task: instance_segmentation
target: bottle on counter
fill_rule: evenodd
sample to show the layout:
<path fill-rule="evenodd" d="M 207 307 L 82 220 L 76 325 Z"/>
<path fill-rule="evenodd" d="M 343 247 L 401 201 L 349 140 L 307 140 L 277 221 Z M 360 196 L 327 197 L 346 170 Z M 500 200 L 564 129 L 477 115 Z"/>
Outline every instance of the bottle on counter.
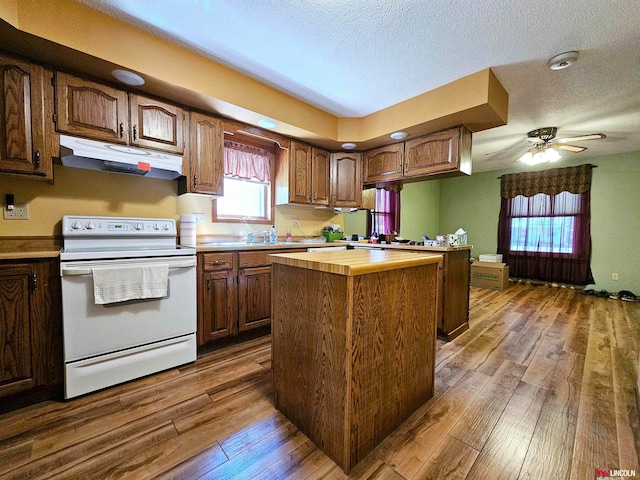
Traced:
<path fill-rule="evenodd" d="M 277 231 L 274 224 L 271 228 L 269 232 L 269 242 L 274 243 L 278 242 L 277 241 L 278 236 Z"/>
<path fill-rule="evenodd" d="M 292 242 L 292 235 L 290 230 L 287 230 L 285 238 L 286 243 L 287 242 Z"/>

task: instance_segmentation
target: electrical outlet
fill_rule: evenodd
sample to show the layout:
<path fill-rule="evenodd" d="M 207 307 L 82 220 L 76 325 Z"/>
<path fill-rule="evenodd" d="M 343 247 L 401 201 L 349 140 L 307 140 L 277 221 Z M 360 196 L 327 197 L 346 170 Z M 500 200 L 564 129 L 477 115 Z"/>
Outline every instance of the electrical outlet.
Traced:
<path fill-rule="evenodd" d="M 300 225 L 298 220 L 297 219 L 293 219 L 292 224 L 292 226 L 296 228 L 300 228 Z"/>
<path fill-rule="evenodd" d="M 203 213 L 196 213 L 194 212 L 195 217 L 197 226 L 198 225 L 203 225 L 205 222 L 205 214 Z"/>
<path fill-rule="evenodd" d="M 3 209 L 3 218 L 6 220 L 29 220 L 28 205 L 26 204 L 15 204 L 13 210 L 8 210 L 5 205 Z"/>
<path fill-rule="evenodd" d="M 617 273 L 613 273 L 611 274 L 612 276 L 612 280 L 617 281 L 619 280 L 619 274 Z"/>

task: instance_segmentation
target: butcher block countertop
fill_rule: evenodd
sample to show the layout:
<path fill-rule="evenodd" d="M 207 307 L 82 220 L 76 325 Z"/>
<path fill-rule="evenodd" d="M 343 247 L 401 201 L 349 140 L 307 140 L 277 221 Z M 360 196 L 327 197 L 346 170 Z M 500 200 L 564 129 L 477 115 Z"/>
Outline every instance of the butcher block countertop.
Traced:
<path fill-rule="evenodd" d="M 269 255 L 270 260 L 274 263 L 313 270 L 348 276 L 362 275 L 376 272 L 393 270 L 442 262 L 442 256 L 437 254 L 431 255 L 422 255 L 418 256 L 409 252 L 405 252 L 382 250 L 366 250 L 322 251 Z"/>
<path fill-rule="evenodd" d="M 54 258 L 58 258 L 60 251 L 55 249 L 55 251 L 51 250 L 52 251 L 24 251 L 4 252 L 0 252 L 0 260 L 16 260 L 31 259 Z"/>
<path fill-rule="evenodd" d="M 412 245 L 399 243 L 385 244 L 372 244 L 360 242 L 339 242 L 341 243 L 345 243 L 351 246 L 361 248 L 375 248 L 382 249 L 405 250 L 417 251 L 452 252 L 463 250 L 471 250 L 473 245 L 466 245 L 451 247 L 430 246 L 418 245 Z"/>

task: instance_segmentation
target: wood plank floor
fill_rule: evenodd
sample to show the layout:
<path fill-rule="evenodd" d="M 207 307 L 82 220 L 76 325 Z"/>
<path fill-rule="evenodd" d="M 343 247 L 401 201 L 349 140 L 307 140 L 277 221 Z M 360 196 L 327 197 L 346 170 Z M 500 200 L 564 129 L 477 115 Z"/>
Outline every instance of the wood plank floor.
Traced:
<path fill-rule="evenodd" d="M 265 337 L 202 356 L 195 364 L 165 372 L 67 402 L 50 401 L 0 416 L 0 479 L 53 478 L 72 479 L 150 478 L 183 479 L 347 479 L 595 479 L 596 468 L 634 470 L 640 479 L 640 425 L 638 383 L 638 365 L 640 346 L 640 304 L 586 296 L 569 289 L 515 283 L 504 292 L 472 288 L 469 330 L 451 343 L 438 342 L 435 395 L 347 475 L 273 407 L 270 371 L 270 337 Z"/>

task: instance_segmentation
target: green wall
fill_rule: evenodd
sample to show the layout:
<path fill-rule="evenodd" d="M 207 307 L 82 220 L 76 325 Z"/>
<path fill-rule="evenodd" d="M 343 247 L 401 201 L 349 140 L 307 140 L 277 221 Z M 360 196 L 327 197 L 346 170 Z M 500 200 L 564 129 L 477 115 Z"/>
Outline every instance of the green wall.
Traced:
<path fill-rule="evenodd" d="M 440 213 L 440 179 L 421 182 L 405 184 L 401 192 L 401 204 L 400 235 L 405 238 L 421 241 L 424 233 L 433 238 L 439 233 Z M 353 233 L 365 236 L 368 211 L 361 210 L 355 213 L 344 215 L 344 229 L 349 236 Z"/>
<path fill-rule="evenodd" d="M 433 238 L 439 233 L 440 215 L 441 180 L 430 180 L 428 181 L 405 184 L 401 192 L 401 208 L 400 233 L 402 237 L 418 241 L 426 234 Z"/>
<path fill-rule="evenodd" d="M 592 256 L 591 265 L 596 284 L 590 288 L 612 292 L 629 290 L 640 296 L 640 189 L 640 151 L 588 159 L 576 158 L 553 165 L 553 168 L 591 163 L 598 166 L 593 172 L 591 211 Z M 469 176 L 413 183 L 404 185 L 401 196 L 401 233 L 403 237 L 419 241 L 425 233 L 431 236 L 455 232 L 460 227 L 468 232 L 468 242 L 473 245 L 471 255 L 477 258 L 480 254 L 497 252 L 497 229 L 500 204 L 500 179 L 501 174 L 523 171 L 532 171 L 531 167 L 475 173 Z M 345 215 L 345 232 L 364 234 L 366 226 L 366 213 L 359 212 L 352 215 Z M 618 273 L 619 281 L 612 280 L 612 273 Z"/>
<path fill-rule="evenodd" d="M 564 161 L 554 166 L 560 167 L 591 163 L 598 166 L 593 172 L 591 212 L 592 256 L 591 266 L 596 284 L 590 288 L 612 291 L 629 290 L 640 296 L 640 251 L 638 247 L 640 235 L 640 151 L 581 160 Z M 440 210 L 440 230 L 447 233 L 461 226 L 468 231 L 469 243 L 473 244 L 472 256 L 476 257 L 480 254 L 497 252 L 497 227 L 500 204 L 499 190 L 500 186 L 499 176 L 505 173 L 511 173 L 525 169 L 506 170 L 475 173 L 469 177 L 458 177 L 441 181 Z M 619 274 L 619 281 L 613 281 L 610 275 L 615 272 Z"/>

